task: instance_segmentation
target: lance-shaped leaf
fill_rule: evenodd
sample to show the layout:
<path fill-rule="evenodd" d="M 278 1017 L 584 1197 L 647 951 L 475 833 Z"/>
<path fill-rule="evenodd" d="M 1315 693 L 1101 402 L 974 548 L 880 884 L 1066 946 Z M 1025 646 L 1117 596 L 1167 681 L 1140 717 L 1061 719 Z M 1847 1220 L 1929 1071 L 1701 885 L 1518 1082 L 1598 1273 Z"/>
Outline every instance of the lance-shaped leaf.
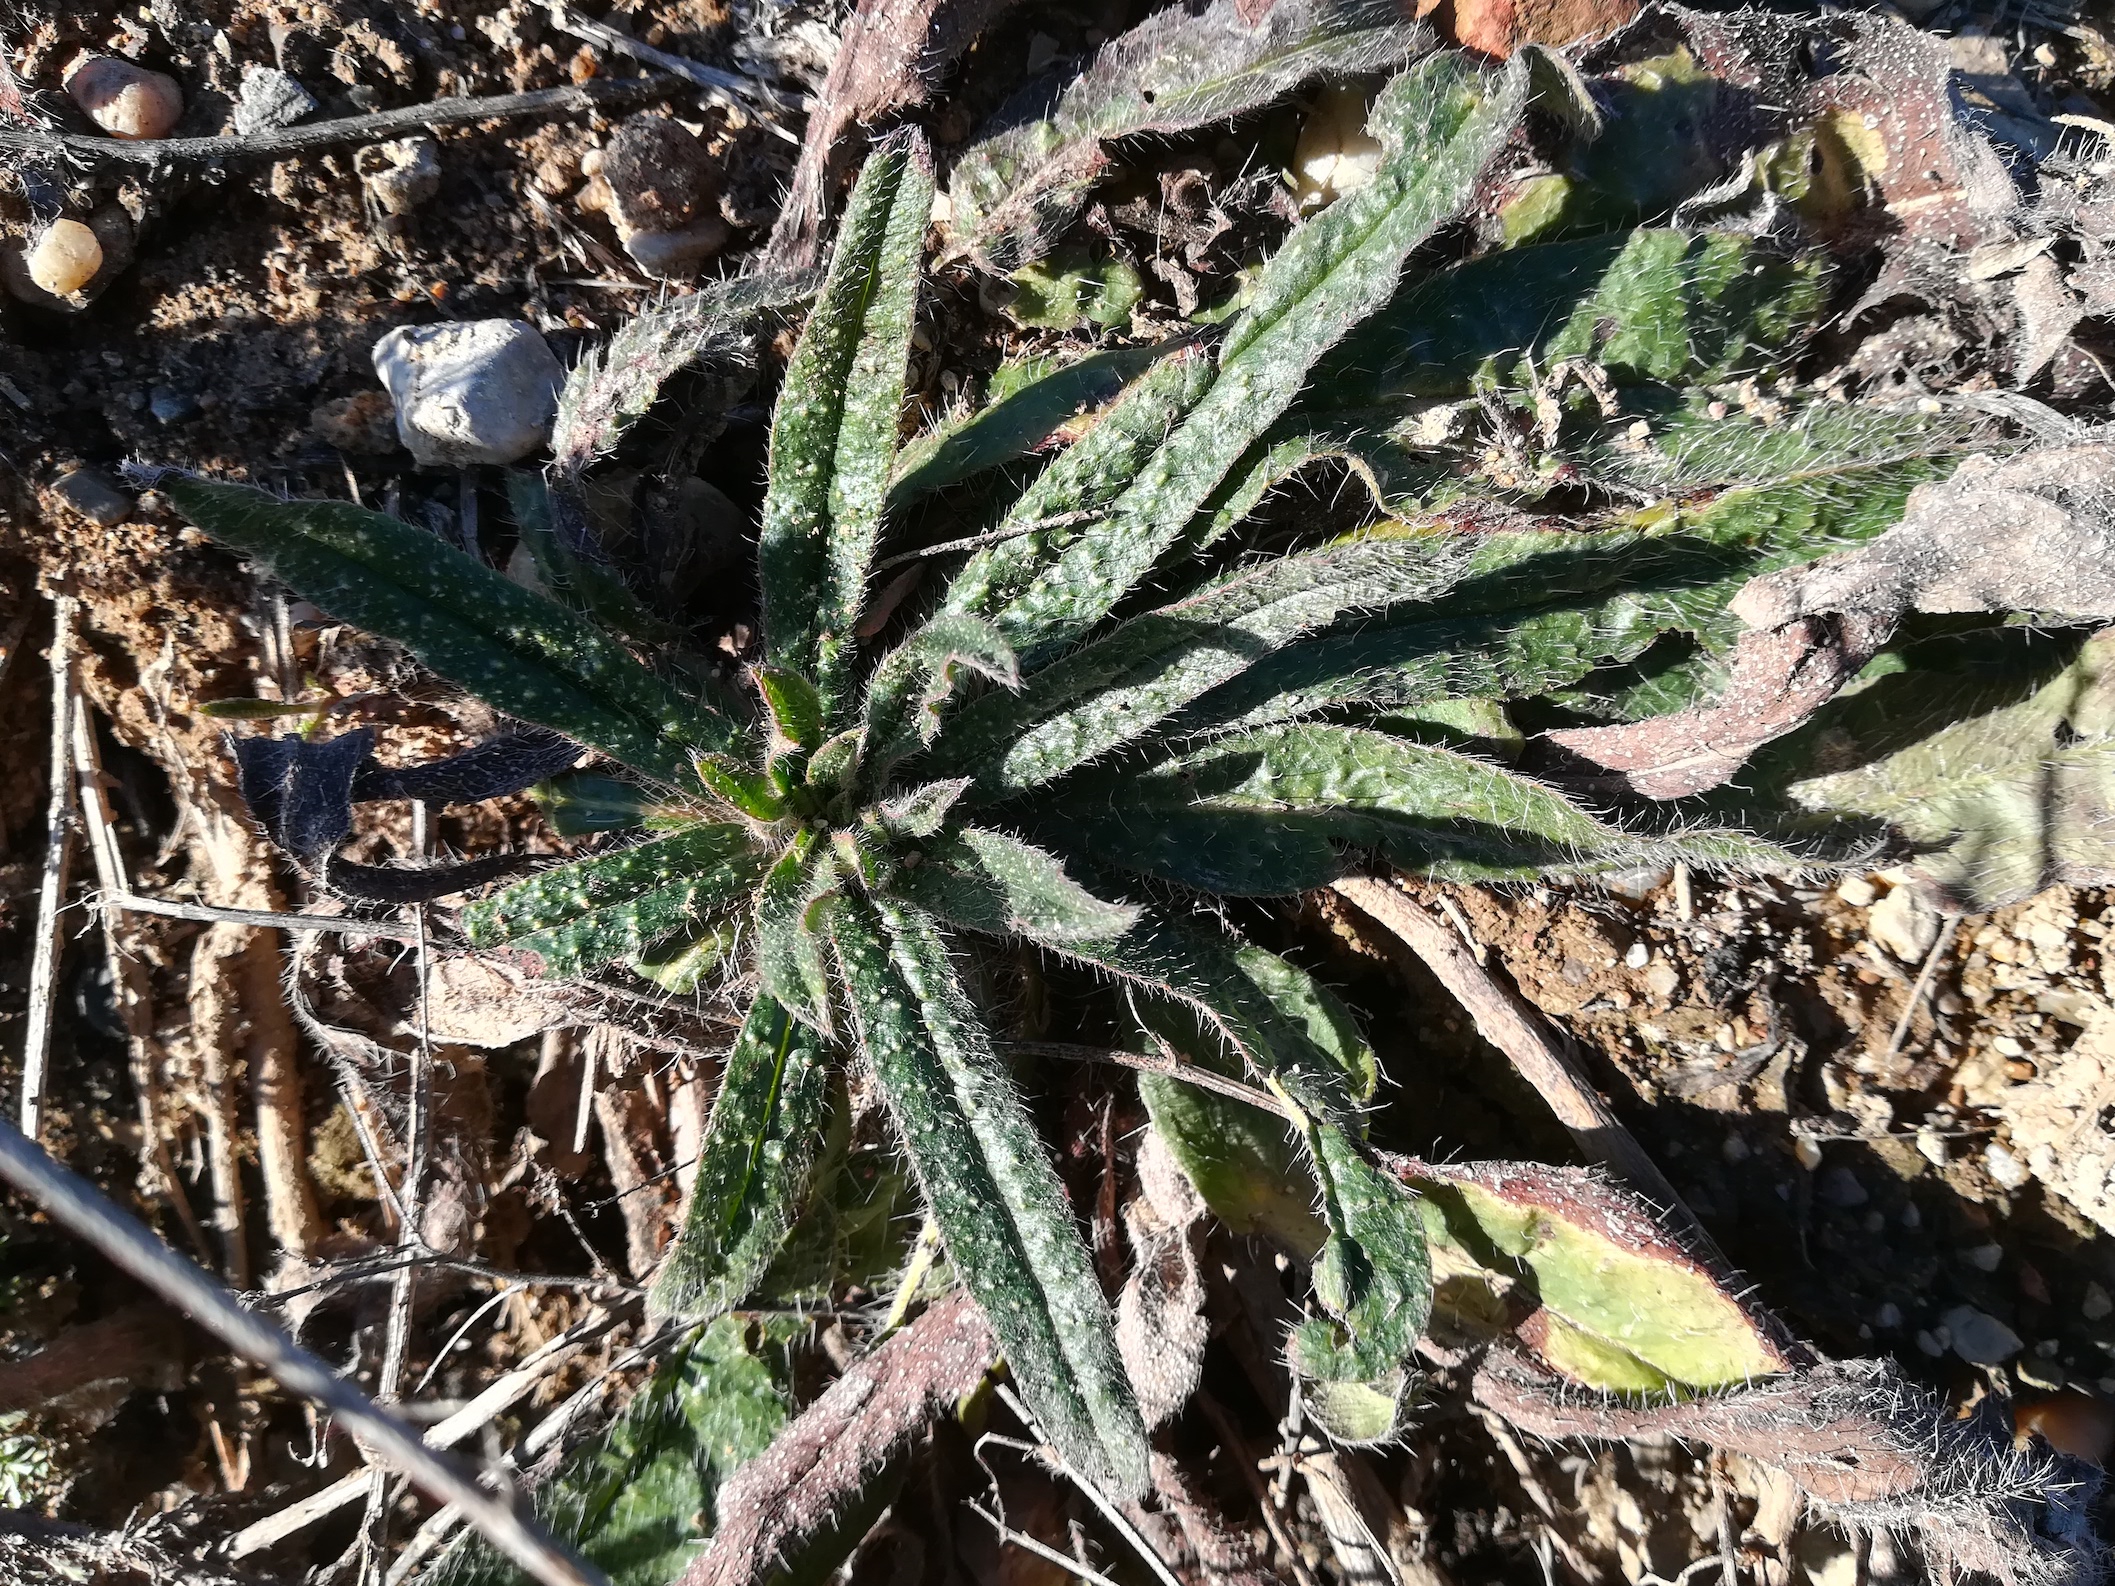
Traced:
<path fill-rule="evenodd" d="M 1408 254 L 1464 208 L 1480 175 L 1518 120 L 1524 98 L 1524 69 L 1490 73 L 1448 54 L 1429 58 L 1401 75 L 1376 101 L 1370 127 L 1389 149 L 1370 183 L 1298 229 L 1261 272 L 1250 305 L 1228 330 L 1211 384 L 1141 471 L 1109 505 L 1105 519 L 1077 536 L 992 618 L 1026 661 L 1070 643 L 1103 618 L 1177 540 L 1232 467 L 1289 405 L 1321 354 L 1388 297 Z"/>
<path fill-rule="evenodd" d="M 1067 874 L 1060 859 L 1007 833 L 959 824 L 924 841 L 918 849 L 919 863 L 902 868 L 890 881 L 888 889 L 958 925 L 996 936 L 1025 936 L 1040 943 L 1055 945 L 1119 938 L 1140 918 L 1139 908 L 1100 899 Z"/>
<path fill-rule="evenodd" d="M 1243 890 L 1241 875 L 1226 875 L 1219 845 L 1247 838 L 1278 859 L 1284 868 L 1267 878 L 1294 891 L 1324 883 L 1343 871 L 1338 849 L 1375 849 L 1403 867 L 1460 879 L 1520 877 L 1591 864 L 1630 863 L 1656 857 L 1689 857 L 1703 863 L 1795 864 L 1795 857 L 1758 839 L 1705 830 L 1662 835 L 1629 832 L 1585 810 L 1548 785 L 1452 749 L 1349 726 L 1301 724 L 1239 734 L 1108 787 L 1108 811 L 1084 822 L 1081 841 L 1115 859 L 1195 884 L 1201 864 L 1221 890 Z"/>
<path fill-rule="evenodd" d="M 1032 453 L 1089 405 L 1111 400 L 1176 344 L 1162 344 L 1101 350 L 1049 368 L 1049 360 L 1039 360 L 1040 372 L 1021 378 L 979 410 L 957 422 L 919 438 L 903 447 L 888 500 L 893 509 L 920 496 Z"/>
<path fill-rule="evenodd" d="M 833 1029 L 830 987 L 822 941 L 813 915 L 817 904 L 841 885 L 837 859 L 830 843 L 813 827 L 803 827 L 769 870 L 756 894 L 757 966 L 764 994 L 773 998 L 810 1026 L 828 1035 Z"/>
<path fill-rule="evenodd" d="M 1787 259 L 1753 238 L 1732 233 L 1643 228 L 1632 232 L 1502 251 L 1410 281 L 1389 305 L 1350 333 L 1320 364 L 1301 410 L 1376 409 L 1406 397 L 1465 397 L 1487 361 L 1525 355 L 1541 372 L 1566 359 L 1588 358 L 1619 386 L 1648 381 L 1700 385 L 1766 372 L 1798 347 L 1827 311 L 1826 265 L 1819 255 Z"/>
<path fill-rule="evenodd" d="M 1253 1108 L 1169 1078 L 1141 1086 L 1156 1126 L 1210 1205 L 1285 1238 L 1292 1248 L 1312 1253 L 1315 1295 L 1324 1313 L 1295 1328 L 1287 1350 L 1317 1417 L 1332 1435 L 1349 1442 L 1378 1441 L 1396 1433 L 1410 1377 L 1408 1363 L 1431 1308 L 1431 1272 L 1416 1195 L 1367 1159 L 1354 1140 L 1355 1116 L 1344 1105 L 1346 1091 L 1360 1095 L 1371 1082 L 1371 1055 L 1341 1006 L 1297 967 L 1251 947 L 1240 954 L 1242 973 L 1271 1004 L 1277 1018 L 1265 1081 L 1280 1099 L 1285 1116 L 1269 1125 L 1298 1143 L 1305 1161 L 1275 1148 Z M 1196 1021 L 1149 1001 L 1136 1004 L 1136 1015 L 1163 1046 L 1211 1068 L 1224 1060 Z M 1297 1196 L 1312 1205 L 1317 1190 L 1322 1218 L 1320 1245 L 1293 1211 Z M 1338 1067 L 1331 1083 L 1316 1080 L 1331 1061 Z"/>
<path fill-rule="evenodd" d="M 1298 1121 L 1321 1194 L 1327 1235 L 1312 1272 L 1315 1295 L 1327 1316 L 1308 1319 L 1293 1330 L 1286 1351 L 1314 1411 L 1331 1435 L 1350 1443 L 1380 1442 L 1399 1433 L 1415 1347 L 1430 1315 L 1432 1292 L 1430 1260 L 1414 1192 L 1367 1160 L 1343 1129 L 1303 1117 Z"/>
<path fill-rule="evenodd" d="M 1921 457 L 1836 467 L 1825 453 L 1811 458 L 1815 466 L 1692 504 L 1658 503 L 1611 529 L 1520 531 L 1478 535 L 1467 567 L 1441 607 L 1412 605 L 1371 622 L 1309 637 L 1259 661 L 1170 723 L 1170 731 L 1191 732 L 1288 720 L 1351 703 L 1396 707 L 1449 698 L 1528 698 L 1568 685 L 1605 663 L 1633 659 L 1668 631 L 1692 633 L 1714 654 L 1730 646 L 1744 629 L 1725 607 L 1751 577 L 1881 533 L 1898 520 L 1910 489 L 1944 471 L 1943 461 Z"/>
<path fill-rule="evenodd" d="M 1216 0 L 1204 7 L 1164 9 L 1102 48 L 1092 65 L 1041 114 L 1032 114 L 970 148 L 956 167 L 949 192 L 957 236 L 989 266 L 1007 274 L 1049 251 L 1106 168 L 1103 141 L 1144 133 L 1172 134 L 1242 115 L 1318 75 L 1351 76 L 1386 71 L 1432 45 L 1431 30 L 1407 20 L 1391 0 L 1279 0 L 1256 21 L 1238 0 Z"/>
<path fill-rule="evenodd" d="M 1034 480 L 992 534 L 993 545 L 975 552 L 950 584 L 934 622 L 957 616 L 986 620 L 1003 609 L 1116 502 L 1215 379 L 1214 361 L 1201 347 L 1192 346 L 1173 351 L 1149 373 L 1132 383 L 1086 433 Z"/>
<path fill-rule="evenodd" d="M 503 711 L 602 750 L 636 771 L 672 784 L 690 782 L 688 749 L 721 749 L 733 741 L 734 728 L 641 665 L 616 641 L 575 614 L 522 588 L 423 531 L 347 502 L 285 501 L 254 488 L 172 477 L 164 486 L 180 510 L 210 536 L 243 554 L 328 613 L 404 645 L 426 665 Z"/>
<path fill-rule="evenodd" d="M 762 867 L 743 828 L 718 824 L 696 824 L 670 835 L 555 868 L 463 910 L 463 931 L 476 946 L 537 955 L 548 975 L 582 974 L 607 962 L 631 956 L 686 927 L 733 908 L 746 898 Z"/>
<path fill-rule="evenodd" d="M 915 131 L 887 138 L 869 157 L 849 202 L 828 277 L 790 362 L 772 430 L 769 486 L 758 551 L 767 651 L 772 662 L 813 679 L 834 721 L 846 685 L 851 646 L 865 603 L 869 569 L 897 449 L 907 359 L 918 293 L 923 238 L 933 201 L 930 156 Z"/>
<path fill-rule="evenodd" d="M 933 754 L 940 774 L 974 775 L 979 799 L 988 802 L 1043 784 L 1146 733 L 1177 710 L 1301 635 L 1350 613 L 1429 598 L 1456 583 L 1470 562 L 1471 543 L 1454 536 L 1368 539 L 1245 568 L 1182 600 L 1137 618 L 1037 672 L 1013 695 L 989 694 L 946 724 Z"/>
<path fill-rule="evenodd" d="M 1145 1434 L 1115 1347 L 1112 1319 L 1044 1147 L 957 980 L 945 942 L 925 912 L 887 901 L 873 904 L 847 897 L 831 909 L 831 930 L 860 1047 L 880 1082 L 954 1266 L 988 1316 L 1026 1402 L 1055 1446 L 1081 1474 L 1120 1497 L 1141 1494 L 1147 1483 Z"/>
<path fill-rule="evenodd" d="M 765 314 L 793 309 L 814 295 L 819 281 L 813 271 L 758 275 L 705 284 L 692 296 L 637 314 L 614 334 L 605 350 L 587 352 L 569 375 L 560 393 L 551 446 L 556 465 L 562 473 L 577 473 L 614 449 L 626 429 L 650 409 L 663 384 L 682 368 L 705 361 L 746 362 L 749 357 L 747 327 Z"/>
<path fill-rule="evenodd" d="M 767 995 L 757 996 L 728 1055 L 702 1146 L 688 1215 L 655 1280 L 649 1301 L 655 1313 L 704 1320 L 725 1311 L 749 1295 L 784 1246 L 808 1196 L 816 1155 L 826 1131 L 830 1100 L 826 1049 L 816 1034 Z"/>

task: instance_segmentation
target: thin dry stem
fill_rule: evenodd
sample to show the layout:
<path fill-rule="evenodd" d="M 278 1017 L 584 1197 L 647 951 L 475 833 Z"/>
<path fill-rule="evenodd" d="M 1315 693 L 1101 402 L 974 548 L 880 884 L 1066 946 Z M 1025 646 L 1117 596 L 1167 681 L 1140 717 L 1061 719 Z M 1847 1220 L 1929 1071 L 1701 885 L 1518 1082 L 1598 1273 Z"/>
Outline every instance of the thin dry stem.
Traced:
<path fill-rule="evenodd" d="M 54 631 L 49 653 L 51 681 L 50 777 L 45 850 L 32 952 L 22 1069 L 21 1128 L 32 1140 L 40 1137 L 62 940 L 59 913 L 67 888 L 74 831 L 74 782 L 70 769 L 72 745 L 72 716 L 75 694 L 72 678 L 73 635 L 79 604 L 75 595 L 62 592 L 53 599 Z"/>

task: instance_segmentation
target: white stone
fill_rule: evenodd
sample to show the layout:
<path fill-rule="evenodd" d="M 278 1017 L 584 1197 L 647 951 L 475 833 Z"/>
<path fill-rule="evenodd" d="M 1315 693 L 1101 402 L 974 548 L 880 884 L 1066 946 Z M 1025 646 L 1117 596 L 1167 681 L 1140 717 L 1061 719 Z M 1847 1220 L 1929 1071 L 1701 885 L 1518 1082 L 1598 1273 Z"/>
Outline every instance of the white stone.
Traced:
<path fill-rule="evenodd" d="M 1897 886 L 1872 906 L 1868 915 L 1867 930 L 1870 937 L 1899 961 L 1906 963 L 1920 962 L 1938 940 L 1942 917 L 1911 886 Z"/>
<path fill-rule="evenodd" d="M 385 335 L 374 348 L 373 363 L 395 406 L 399 438 L 422 465 L 511 464 L 546 444 L 564 371 L 540 334 L 519 320 L 493 320 L 399 328 Z"/>
<path fill-rule="evenodd" d="M 1847 904 L 1856 908 L 1869 908 L 1879 897 L 1878 889 L 1872 881 L 1862 876 L 1847 878 L 1836 887 L 1838 897 Z"/>
<path fill-rule="evenodd" d="M 2089 1281 L 2081 1306 L 2081 1314 L 2089 1321 L 2101 1320 L 2115 1313 L 2115 1300 L 2101 1284 Z"/>
<path fill-rule="evenodd" d="M 2031 1168 L 2003 1144 L 1993 1141 L 1987 1145 L 1984 1154 L 1985 1165 L 1994 1180 L 2005 1190 L 2016 1190 L 2023 1187 L 2032 1177 Z"/>

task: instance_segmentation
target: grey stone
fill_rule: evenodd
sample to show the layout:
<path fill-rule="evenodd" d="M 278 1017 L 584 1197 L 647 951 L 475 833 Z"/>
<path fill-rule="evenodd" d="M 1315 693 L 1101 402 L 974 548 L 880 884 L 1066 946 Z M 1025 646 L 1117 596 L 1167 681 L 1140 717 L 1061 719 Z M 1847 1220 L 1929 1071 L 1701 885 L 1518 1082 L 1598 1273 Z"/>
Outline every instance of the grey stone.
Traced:
<path fill-rule="evenodd" d="M 1851 1209 L 1864 1205 L 1869 1199 L 1868 1193 L 1851 1169 L 1841 1166 L 1826 1168 L 1818 1177 L 1815 1190 L 1824 1203 L 1840 1209 Z"/>
<path fill-rule="evenodd" d="M 374 348 L 373 363 L 394 404 L 399 438 L 421 464 L 447 466 L 512 463 L 545 445 L 548 437 L 564 372 L 555 356 L 535 329 L 518 320 L 494 319 L 460 323 L 399 328 L 385 335 Z"/>
<path fill-rule="evenodd" d="M 292 125 L 318 109 L 318 103 L 298 81 L 281 69 L 250 65 L 245 70 L 239 97 L 234 110 L 234 124 L 237 132 L 246 136 Z"/>
<path fill-rule="evenodd" d="M 1955 1354 L 1968 1363 L 1990 1366 L 2000 1365 L 2019 1353 L 2024 1343 L 2011 1328 L 1998 1319 L 1974 1307 L 1964 1305 L 1955 1307 L 1944 1314 L 1943 1325 L 1950 1337 L 1950 1346 Z"/>
<path fill-rule="evenodd" d="M 100 527 L 112 527 L 127 520 L 134 512 L 135 502 L 100 473 L 84 468 L 70 471 L 53 482 L 52 491 L 71 508 Z"/>

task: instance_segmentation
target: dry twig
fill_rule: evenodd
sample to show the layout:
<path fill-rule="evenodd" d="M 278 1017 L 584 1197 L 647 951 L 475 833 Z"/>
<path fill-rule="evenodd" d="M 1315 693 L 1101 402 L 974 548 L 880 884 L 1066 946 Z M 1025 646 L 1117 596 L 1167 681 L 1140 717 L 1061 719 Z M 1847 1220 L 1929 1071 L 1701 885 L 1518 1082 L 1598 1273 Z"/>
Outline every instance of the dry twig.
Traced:
<path fill-rule="evenodd" d="M 1420 959 L 1470 1014 L 1480 1034 L 1507 1057 L 1546 1102 L 1589 1159 L 1610 1167 L 1648 1198 L 1672 1209 L 1682 1209 L 1682 1201 L 1668 1180 L 1588 1080 L 1545 1019 L 1515 991 L 1498 981 L 1453 930 L 1431 915 L 1392 883 L 1356 876 L 1333 882 L 1333 890 L 1386 930 Z"/>
<path fill-rule="evenodd" d="M 680 92 L 687 84 L 674 77 L 605 80 L 507 95 L 449 99 L 243 135 L 134 140 L 0 128 L 0 153 L 65 157 L 89 166 L 118 163 L 155 167 L 165 163 L 243 158 L 279 158 L 348 143 L 376 141 L 447 124 L 588 111 L 644 103 Z"/>
<path fill-rule="evenodd" d="M 51 681 L 50 778 L 45 851 L 30 969 L 20 1113 L 22 1131 L 32 1139 L 40 1137 L 61 944 L 59 916 L 67 885 L 74 832 L 74 780 L 71 772 L 73 708 L 72 645 L 79 600 L 64 591 L 53 600 L 54 630 L 49 653 Z"/>

